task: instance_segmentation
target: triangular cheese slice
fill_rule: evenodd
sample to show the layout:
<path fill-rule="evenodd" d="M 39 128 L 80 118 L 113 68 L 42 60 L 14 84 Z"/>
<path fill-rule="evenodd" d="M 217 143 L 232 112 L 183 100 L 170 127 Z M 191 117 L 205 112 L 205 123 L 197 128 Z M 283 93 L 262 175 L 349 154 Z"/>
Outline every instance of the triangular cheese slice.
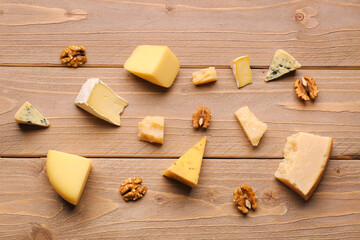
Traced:
<path fill-rule="evenodd" d="M 50 123 L 49 122 L 39 111 L 28 102 L 25 102 L 15 115 L 14 120 L 19 123 L 32 125 L 36 125 L 46 127 L 48 127 Z"/>
<path fill-rule="evenodd" d="M 183 183 L 191 187 L 193 187 L 197 185 L 201 168 L 203 156 L 205 148 L 206 142 L 206 136 L 195 145 L 183 155 L 171 166 L 165 172 L 163 175 Z"/>
<path fill-rule="evenodd" d="M 92 166 L 92 161 L 89 159 L 75 155 L 51 150 L 48 151 L 46 166 L 49 180 L 54 189 L 63 199 L 76 206 L 82 194 L 82 193 Z"/>
<path fill-rule="evenodd" d="M 293 57 L 288 53 L 281 49 L 280 49 L 275 52 L 275 53 L 271 64 L 269 68 L 269 70 L 265 78 L 265 82 L 270 81 L 275 79 L 291 71 L 293 71 L 301 67 L 301 64 Z"/>

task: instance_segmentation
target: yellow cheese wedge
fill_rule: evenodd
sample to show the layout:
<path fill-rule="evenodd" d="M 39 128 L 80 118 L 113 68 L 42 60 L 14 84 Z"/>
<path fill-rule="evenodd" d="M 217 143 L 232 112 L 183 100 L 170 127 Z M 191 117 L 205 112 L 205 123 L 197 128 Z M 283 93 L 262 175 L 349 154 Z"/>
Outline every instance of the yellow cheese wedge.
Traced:
<path fill-rule="evenodd" d="M 232 68 L 233 74 L 235 78 L 238 88 L 240 88 L 252 83 L 252 75 L 250 67 L 249 56 L 243 56 L 236 59 L 231 62 L 230 67 Z"/>
<path fill-rule="evenodd" d="M 267 74 L 265 78 L 265 82 L 273 80 L 291 71 L 293 71 L 301 67 L 301 64 L 292 56 L 288 53 L 281 49 L 280 49 L 275 52 L 275 53 Z"/>
<path fill-rule="evenodd" d="M 48 127 L 50 123 L 49 122 L 39 111 L 28 102 L 25 102 L 15 115 L 14 120 L 19 123 L 25 124 L 34 125 L 45 127 Z"/>
<path fill-rule="evenodd" d="M 92 161 L 89 159 L 75 155 L 56 151 L 52 150 L 48 150 L 46 166 L 49 180 L 51 184 L 54 188 L 57 193 L 64 199 L 73 205 L 77 205 L 82 193 L 92 166 Z"/>
<path fill-rule="evenodd" d="M 244 131 L 247 137 L 253 146 L 258 146 L 260 140 L 264 134 L 267 129 L 267 124 L 262 122 L 257 119 L 255 115 L 251 112 L 248 106 L 246 106 L 239 109 L 235 112 L 235 116 L 236 116 Z"/>
<path fill-rule="evenodd" d="M 164 117 L 154 116 L 156 117 L 146 116 L 138 125 L 138 139 L 142 141 L 147 141 L 153 143 L 158 143 L 162 144 L 163 143 L 164 133 Z"/>
<path fill-rule="evenodd" d="M 179 62 L 177 58 L 171 50 L 166 46 L 142 45 L 136 48 L 131 55 L 124 64 L 124 68 L 130 72 L 154 84 L 164 87 L 169 88 L 173 83 L 178 73 L 180 66 Z"/>
<path fill-rule="evenodd" d="M 215 68 L 216 67 L 208 67 L 210 68 L 200 70 L 200 71 L 193 72 L 192 76 L 194 85 L 198 85 L 207 83 L 216 81 L 217 79 L 217 74 Z"/>
<path fill-rule="evenodd" d="M 195 145 L 177 160 L 173 165 L 169 167 L 169 169 L 165 171 L 163 175 L 167 177 L 171 178 L 187 185 L 193 187 L 197 185 L 201 168 L 203 156 L 205 148 L 206 142 L 206 136 Z"/>
<path fill-rule="evenodd" d="M 284 160 L 280 163 L 278 168 L 275 173 L 275 177 L 298 194 L 305 200 L 308 200 L 312 195 L 319 183 L 326 169 L 331 153 L 333 141 L 332 137 L 324 137 L 302 132 L 300 132 L 287 138 L 287 141 L 284 148 Z"/>
<path fill-rule="evenodd" d="M 75 101 L 75 105 L 83 109 L 97 117 L 115 125 L 120 126 L 121 124 L 121 120 L 120 115 L 128 104 L 124 99 L 115 94 L 115 92 L 103 82 L 99 79 L 95 78 L 91 78 L 86 81 L 83 85 Z"/>

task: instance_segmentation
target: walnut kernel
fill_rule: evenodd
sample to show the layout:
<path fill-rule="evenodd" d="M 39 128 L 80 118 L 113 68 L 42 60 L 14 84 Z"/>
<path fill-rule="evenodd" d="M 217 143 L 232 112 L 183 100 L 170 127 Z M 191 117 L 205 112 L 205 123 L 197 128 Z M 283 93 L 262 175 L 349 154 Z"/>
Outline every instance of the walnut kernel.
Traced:
<path fill-rule="evenodd" d="M 309 101 L 311 97 L 311 99 L 315 99 L 318 95 L 319 92 L 318 89 L 317 85 L 315 81 L 312 77 L 305 76 L 305 77 L 301 79 L 302 80 L 297 79 L 294 84 L 295 91 L 298 97 L 306 101 Z"/>
<path fill-rule="evenodd" d="M 253 190 L 250 186 L 244 185 L 243 184 L 240 188 L 236 188 L 233 193 L 234 197 L 233 198 L 234 203 L 239 206 L 238 207 L 238 208 L 242 213 L 247 214 L 250 208 L 251 209 L 256 209 L 257 207 L 257 198 Z"/>
<path fill-rule="evenodd" d="M 204 108 L 200 106 L 201 107 L 198 107 L 194 113 L 193 112 L 192 119 L 193 127 L 196 128 L 207 128 L 210 124 L 211 117 L 211 113 L 209 109 L 206 107 Z"/>
<path fill-rule="evenodd" d="M 63 64 L 65 64 L 69 67 L 73 67 L 76 68 L 80 65 L 84 64 L 87 60 L 86 56 L 85 55 L 85 48 L 82 46 L 70 45 L 72 46 L 69 46 L 61 52 L 60 56 L 62 65 Z"/>
<path fill-rule="evenodd" d="M 129 200 L 135 201 L 143 197 L 144 196 L 147 190 L 146 186 L 140 186 L 142 179 L 139 177 L 132 177 L 134 178 L 129 178 L 124 181 L 120 186 L 120 188 L 119 190 L 125 201 L 131 201 Z"/>

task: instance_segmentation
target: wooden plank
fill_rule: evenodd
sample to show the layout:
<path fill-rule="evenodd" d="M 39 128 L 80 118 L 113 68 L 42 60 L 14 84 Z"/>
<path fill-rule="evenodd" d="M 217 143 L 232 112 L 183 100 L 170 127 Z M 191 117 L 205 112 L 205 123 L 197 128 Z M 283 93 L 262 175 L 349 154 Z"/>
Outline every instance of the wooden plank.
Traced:
<path fill-rule="evenodd" d="M 265 159 L 261 160 L 247 159 L 204 159 L 199 185 L 192 189 L 172 180 L 162 177 L 162 173 L 175 159 L 93 159 L 93 167 L 83 194 L 78 206 L 73 207 L 58 196 L 49 183 L 45 167 L 45 159 L 29 159 L 1 158 L 0 181 L 0 235 L 7 239 L 24 239 L 30 236 L 34 239 L 46 239 L 39 236 L 45 236 L 49 239 L 130 239 L 236 239 L 240 236 L 247 239 L 281 238 L 296 239 L 358 239 L 360 235 L 360 160 L 331 160 L 323 179 L 311 199 L 306 203 L 292 191 L 274 179 L 273 175 L 281 159 Z M 255 212 L 250 212 L 246 218 L 239 213 L 232 201 L 232 190 L 242 184 L 248 184 L 254 188 L 258 197 L 259 207 Z M 149 190 L 140 201 L 125 203 L 118 191 L 119 185 L 124 179 L 140 175 Z"/>
<path fill-rule="evenodd" d="M 241 89 L 237 88 L 230 69 L 219 69 L 217 83 L 195 87 L 191 82 L 191 73 L 197 69 L 182 69 L 173 86 L 169 90 L 159 87 L 135 77 L 123 69 L 101 68 L 94 69 L 42 68 L 21 68 L 2 67 L 0 79 L 0 130 L 2 134 L 0 148 L 0 156 L 46 156 L 47 150 L 52 149 L 86 156 L 99 157 L 178 157 L 185 152 L 203 136 L 207 135 L 208 139 L 205 156 L 213 158 L 281 158 L 284 145 L 287 137 L 299 131 L 303 131 L 334 138 L 333 158 L 357 158 L 360 154 L 360 106 L 359 97 L 360 71 L 342 71 L 300 70 L 280 80 L 267 83 L 263 81 L 266 70 L 253 70 L 254 83 Z M 123 123 L 121 127 L 116 127 L 91 115 L 74 105 L 74 100 L 83 83 L 90 77 L 99 77 L 120 95 L 130 103 L 121 116 Z M 257 117 L 268 124 L 268 130 L 257 148 L 251 146 L 234 115 L 234 111 L 247 104 Z M 165 142 L 163 146 L 137 141 L 137 124 L 143 117 L 148 116 L 165 116 Z M 12 120 L 15 114 L 25 101 L 29 101 L 50 120 L 51 125 L 47 130 L 17 124 Z M 313 76 L 318 83 L 320 93 L 315 102 L 302 103 L 296 96 L 292 87 L 295 79 L 305 75 Z M 212 112 L 211 126 L 205 131 L 194 129 L 191 124 L 191 115 L 199 105 L 209 107 Z"/>
<path fill-rule="evenodd" d="M 359 49 L 360 31 L 359 27 L 360 15 L 360 4 L 355 1 L 297 1 L 278 1 L 274 2 L 263 0 L 256 1 L 256 5 L 246 0 L 210 1 L 162 1 L 158 0 L 146 1 L 110 1 L 106 0 L 89 2 L 84 0 L 70 1 L 32 0 L 22 4 L 15 0 L 10 0 L 0 4 L 0 63 L 43 63 L 59 64 L 59 55 L 62 49 L 71 44 L 82 44 L 87 48 L 88 64 L 123 64 L 134 48 L 138 45 L 145 44 L 168 45 L 179 58 L 182 65 L 228 65 L 231 60 L 241 55 L 249 55 L 253 66 L 268 66 L 275 51 L 281 48 L 291 53 L 305 66 L 360 66 Z"/>

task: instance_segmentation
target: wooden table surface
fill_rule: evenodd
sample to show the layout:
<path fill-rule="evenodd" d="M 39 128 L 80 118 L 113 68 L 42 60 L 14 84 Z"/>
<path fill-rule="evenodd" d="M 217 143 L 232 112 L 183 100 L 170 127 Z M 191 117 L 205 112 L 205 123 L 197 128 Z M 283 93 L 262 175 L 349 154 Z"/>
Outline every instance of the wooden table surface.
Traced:
<path fill-rule="evenodd" d="M 296 239 L 360 239 L 360 2 L 356 0 L 294 1 L 241 0 L 213 1 L 140 0 L 132 1 L 110 0 L 74 1 L 30 0 L 1 0 L 0 6 L 0 239 L 256 239 L 273 238 Z M 287 137 L 299 131 L 334 137 L 334 145 L 330 162 L 323 179 L 311 199 L 306 202 L 274 178 L 274 173 L 282 159 L 282 151 Z M 54 190 L 48 181 L 45 165 L 47 152 L 50 148 L 91 158 L 93 166 L 80 202 L 75 208 L 63 200 Z M 135 47 L 143 44 L 168 45 L 179 59 L 182 67 L 171 89 L 164 89 L 137 78 L 122 68 L 124 63 Z M 122 127 L 116 127 L 101 120 L 76 107 L 73 102 L 82 84 L 91 77 L 100 78 L 130 103 L 122 115 Z M 162 176 L 163 171 L 204 136 L 208 137 L 199 184 L 192 189 Z M 268 129 L 258 147 L 251 147 L 233 112 L 246 104 L 259 119 L 267 123 Z M 276 81 L 265 83 L 264 78 L 274 53 L 279 48 L 288 51 L 302 64 L 302 68 Z M 137 140 L 137 123 L 147 115 L 165 116 L 165 143 L 160 146 Z M 232 201 L 232 190 L 242 184 L 253 186 L 258 196 L 259 208 L 245 217 L 239 213 Z M 28 100 L 50 120 L 51 126 L 45 129 L 19 125 L 13 121 L 15 112 Z M 254 83 L 238 90 L 229 65 L 233 58 L 249 54 Z M 125 178 L 140 176 L 149 190 L 142 200 L 126 203 L 119 194 L 119 185 Z M 85 45 L 89 61 L 83 67 L 72 69 L 60 65 L 59 53 L 70 44 Z M 320 92 L 315 102 L 301 102 L 296 96 L 292 87 L 294 80 L 306 75 L 311 76 L 317 81 Z M 199 105 L 211 108 L 213 117 L 210 128 L 205 131 L 192 129 L 191 115 Z M 214 65 L 218 73 L 218 82 L 196 87 L 191 82 L 191 72 Z"/>

